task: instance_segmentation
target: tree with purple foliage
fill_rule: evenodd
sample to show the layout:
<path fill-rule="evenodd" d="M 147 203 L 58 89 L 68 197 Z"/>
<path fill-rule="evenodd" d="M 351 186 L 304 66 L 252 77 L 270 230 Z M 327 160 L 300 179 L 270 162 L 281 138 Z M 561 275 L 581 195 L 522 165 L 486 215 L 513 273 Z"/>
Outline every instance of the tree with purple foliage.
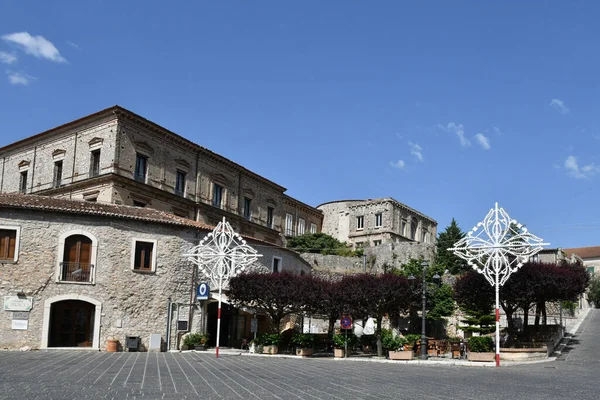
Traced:
<path fill-rule="evenodd" d="M 252 273 L 241 274 L 231 279 L 229 285 L 228 297 L 235 306 L 246 306 L 254 309 L 258 312 L 266 314 L 269 318 L 271 323 L 271 330 L 274 334 L 279 332 L 281 321 L 288 315 L 301 312 L 304 305 L 306 281 L 303 277 L 287 272 L 274 274 Z"/>
<path fill-rule="evenodd" d="M 414 300 L 414 293 L 407 278 L 403 276 L 392 274 L 373 275 L 369 274 L 357 274 L 345 276 L 340 283 L 344 291 L 345 301 L 345 307 L 348 312 L 352 314 L 354 318 L 366 318 L 370 316 L 375 319 L 376 323 L 377 351 L 379 356 L 383 356 L 383 350 L 381 340 L 381 324 L 383 319 L 386 314 L 396 314 L 407 311 Z"/>
<path fill-rule="evenodd" d="M 506 315 L 509 332 L 514 333 L 515 329 L 513 319 L 513 314 L 520 309 L 524 312 L 524 330 L 528 329 L 529 310 L 536 305 L 536 327 L 542 317 L 542 324 L 546 325 L 546 303 L 567 300 L 574 301 L 585 291 L 589 282 L 589 275 L 581 264 L 572 264 L 526 263 L 500 288 L 500 303 Z M 461 307 L 483 310 L 488 310 L 489 305 L 493 300 L 493 287 L 487 282 L 483 276 L 475 271 L 470 271 L 457 279 L 455 286 L 455 299 Z"/>

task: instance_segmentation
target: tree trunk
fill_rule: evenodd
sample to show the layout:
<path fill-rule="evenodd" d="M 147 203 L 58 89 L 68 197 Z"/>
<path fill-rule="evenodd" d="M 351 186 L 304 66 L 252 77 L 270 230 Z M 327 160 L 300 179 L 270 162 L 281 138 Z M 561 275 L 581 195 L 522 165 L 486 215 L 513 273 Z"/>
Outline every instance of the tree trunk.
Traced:
<path fill-rule="evenodd" d="M 521 309 L 523 309 L 523 332 L 527 332 L 528 328 L 529 311 L 529 307 L 527 306 L 525 306 Z M 537 317 L 536 320 L 537 322 Z"/>
<path fill-rule="evenodd" d="M 328 322 L 328 336 L 331 337 L 333 336 L 335 323 L 337 319 L 337 317 L 335 316 L 330 316 Z"/>
<path fill-rule="evenodd" d="M 376 336 L 377 334 L 377 351 L 378 357 L 382 357 L 383 355 L 383 351 L 381 337 L 381 329 L 382 317 L 380 317 L 376 319 L 377 325 Z"/>
<path fill-rule="evenodd" d="M 505 314 L 507 321 L 507 328 L 508 332 L 510 335 L 514 335 L 515 330 L 514 325 L 513 315 L 515 310 L 515 308 L 509 307 L 506 305 L 501 303 L 501 305 L 505 313 Z"/>
<path fill-rule="evenodd" d="M 544 326 L 547 325 L 547 315 L 546 304 L 544 301 L 542 304 L 542 310 L 543 324 Z"/>

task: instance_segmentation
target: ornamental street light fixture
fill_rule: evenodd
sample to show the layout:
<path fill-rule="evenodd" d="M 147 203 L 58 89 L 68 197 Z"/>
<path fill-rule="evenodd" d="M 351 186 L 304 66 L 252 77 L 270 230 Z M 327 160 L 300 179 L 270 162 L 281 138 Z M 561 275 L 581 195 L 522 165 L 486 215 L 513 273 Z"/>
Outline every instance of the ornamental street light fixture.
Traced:
<path fill-rule="evenodd" d="M 427 360 L 427 347 L 426 324 L 426 298 L 427 294 L 426 291 L 426 272 L 429 265 L 428 261 L 424 261 L 421 263 L 422 271 L 422 322 L 420 352 L 420 358 L 423 360 Z M 436 273 L 432 278 L 437 284 L 442 278 Z M 413 282 L 416 279 L 412 274 L 408 279 Z"/>
<path fill-rule="evenodd" d="M 526 228 L 508 215 L 503 208 L 499 208 L 496 201 L 495 207 L 490 210 L 483 221 L 478 223 L 465 237 L 455 243 L 454 247 L 447 249 L 466 261 L 469 265 L 479 273 L 483 274 L 488 282 L 495 287 L 496 317 L 496 366 L 500 366 L 499 308 L 499 290 L 506 282 L 512 273 L 517 271 L 528 259 L 542 250 L 544 245 L 550 245 L 540 238 L 528 232 Z"/>
<path fill-rule="evenodd" d="M 218 359 L 219 353 L 219 348 L 221 313 L 222 290 L 229 282 L 231 278 L 243 271 L 263 255 L 257 253 L 257 251 L 248 245 L 242 237 L 234 231 L 230 224 L 224 218 L 198 245 L 191 249 L 189 253 L 184 255 L 189 260 L 198 266 L 199 273 L 204 276 L 208 276 L 214 286 L 218 286 L 218 312 L 216 342 L 216 356 Z"/>

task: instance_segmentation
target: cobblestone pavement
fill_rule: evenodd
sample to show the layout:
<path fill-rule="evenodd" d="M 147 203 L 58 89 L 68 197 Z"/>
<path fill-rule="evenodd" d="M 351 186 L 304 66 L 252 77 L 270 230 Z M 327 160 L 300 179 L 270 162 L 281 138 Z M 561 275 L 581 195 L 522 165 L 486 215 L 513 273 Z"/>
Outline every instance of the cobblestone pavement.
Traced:
<path fill-rule="evenodd" d="M 239 399 L 392 399 L 486 399 L 491 397 L 502 399 L 598 399 L 600 394 L 595 382 L 600 360 L 600 310 L 591 310 L 587 318 L 581 325 L 574 338 L 557 361 L 496 368 L 479 368 L 460 366 L 394 364 L 318 358 L 304 359 L 266 357 L 242 355 L 222 355 L 217 360 L 214 354 L 200 352 L 178 353 L 114 353 L 78 351 L 66 351 L 0 352 L 0 399 L 7 399 Z"/>

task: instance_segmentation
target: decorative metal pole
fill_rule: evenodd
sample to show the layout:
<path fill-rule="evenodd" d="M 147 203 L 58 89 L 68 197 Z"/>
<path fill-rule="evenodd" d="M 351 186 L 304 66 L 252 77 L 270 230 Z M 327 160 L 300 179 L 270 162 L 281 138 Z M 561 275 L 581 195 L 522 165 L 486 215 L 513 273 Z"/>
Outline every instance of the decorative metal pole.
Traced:
<path fill-rule="evenodd" d="M 496 366 L 500 366 L 499 301 L 499 290 L 505 283 L 513 272 L 517 271 L 530 257 L 536 254 L 550 243 L 543 243 L 542 239 L 528 232 L 526 228 L 508 215 L 496 202 L 495 207 L 490 210 L 483 221 L 478 223 L 465 237 L 457 242 L 454 247 L 448 249 L 464 260 L 478 272 L 483 274 L 488 282 L 495 287 L 496 339 Z"/>
<path fill-rule="evenodd" d="M 246 244 L 245 240 L 233 230 L 231 226 L 224 218 L 198 245 L 191 249 L 189 253 L 183 256 L 198 266 L 199 272 L 210 279 L 213 285 L 218 286 L 218 307 L 216 349 L 216 356 L 218 359 L 219 353 L 221 315 L 222 293 L 223 288 L 228 285 L 230 279 L 249 266 L 262 256 L 254 249 Z"/>
<path fill-rule="evenodd" d="M 428 261 L 424 261 L 421 263 L 422 269 L 422 322 L 421 345 L 421 351 L 420 358 L 423 360 L 427 360 L 427 347 L 426 324 L 426 272 L 428 265 Z"/>

